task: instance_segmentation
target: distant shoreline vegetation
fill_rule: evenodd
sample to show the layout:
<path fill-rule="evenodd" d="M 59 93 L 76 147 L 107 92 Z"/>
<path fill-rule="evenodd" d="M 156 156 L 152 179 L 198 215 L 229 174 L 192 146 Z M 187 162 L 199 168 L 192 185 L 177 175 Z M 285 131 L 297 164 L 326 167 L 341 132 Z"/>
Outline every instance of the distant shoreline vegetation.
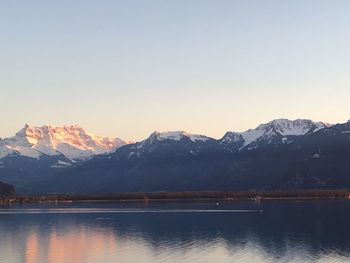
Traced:
<path fill-rule="evenodd" d="M 272 191 L 266 192 L 258 191 L 236 192 L 203 191 L 197 192 L 152 192 L 148 193 L 144 192 L 132 193 L 120 193 L 104 195 L 56 195 L 34 196 L 6 196 L 0 197 L 0 205 L 4 205 L 14 203 L 18 203 L 22 204 L 29 203 L 64 202 L 90 202 L 99 201 L 97 202 L 110 201 L 137 201 L 141 202 L 160 201 L 172 201 L 211 200 L 247 200 L 256 201 L 280 199 L 350 199 L 350 189 L 348 190 L 316 190 L 294 191 Z"/>

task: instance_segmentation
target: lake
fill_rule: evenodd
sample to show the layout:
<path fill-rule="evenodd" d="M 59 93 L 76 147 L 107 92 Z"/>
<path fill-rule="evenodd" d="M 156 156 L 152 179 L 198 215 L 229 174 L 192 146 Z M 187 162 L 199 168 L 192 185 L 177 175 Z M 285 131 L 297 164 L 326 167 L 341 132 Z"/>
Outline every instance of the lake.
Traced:
<path fill-rule="evenodd" d="M 160 202 L 138 203 L 134 202 L 116 203 L 91 203 L 18 205 L 0 209 L 0 263 L 81 263 L 150 262 L 318 262 L 350 262 L 350 201 L 342 200 L 314 200 L 312 201 L 263 201 L 259 203 L 235 201 L 215 202 Z"/>

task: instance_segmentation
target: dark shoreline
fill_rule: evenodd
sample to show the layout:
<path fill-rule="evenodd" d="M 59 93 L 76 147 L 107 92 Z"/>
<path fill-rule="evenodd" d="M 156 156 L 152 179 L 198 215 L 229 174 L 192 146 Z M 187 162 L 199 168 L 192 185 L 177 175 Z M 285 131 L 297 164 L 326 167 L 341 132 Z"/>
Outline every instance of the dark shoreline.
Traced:
<path fill-rule="evenodd" d="M 13 203 L 22 204 L 26 203 L 65 202 L 109 202 L 114 201 L 118 202 L 131 201 L 145 202 L 156 201 L 182 201 L 229 200 L 249 200 L 253 201 L 272 200 L 288 200 L 321 199 L 350 199 L 350 190 L 302 190 L 298 191 L 260 191 L 230 192 L 208 191 L 170 192 L 149 192 L 127 193 L 122 193 L 99 195 L 73 195 L 67 194 L 53 195 L 17 195 L 4 197 L 0 197 L 0 205 L 13 204 Z"/>

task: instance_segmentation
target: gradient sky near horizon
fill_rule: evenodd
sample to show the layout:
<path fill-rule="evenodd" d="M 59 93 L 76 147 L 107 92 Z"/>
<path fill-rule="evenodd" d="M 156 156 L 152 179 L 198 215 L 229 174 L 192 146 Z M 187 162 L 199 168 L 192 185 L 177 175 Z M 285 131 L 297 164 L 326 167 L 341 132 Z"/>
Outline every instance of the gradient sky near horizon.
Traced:
<path fill-rule="evenodd" d="M 78 124 L 87 130 L 100 135 L 120 137 L 127 140 L 141 140 L 155 130 L 183 130 L 219 138 L 228 130 L 242 131 L 276 118 L 306 118 L 333 123 L 348 121 L 350 115 L 350 1 L 296 0 L 290 1 L 270 0 L 150 0 L 146 1 L 126 0 L 24 1 L 1 1 L 0 8 L 0 137 L 11 136 L 27 123 L 39 126 L 45 124 L 61 125 Z"/>

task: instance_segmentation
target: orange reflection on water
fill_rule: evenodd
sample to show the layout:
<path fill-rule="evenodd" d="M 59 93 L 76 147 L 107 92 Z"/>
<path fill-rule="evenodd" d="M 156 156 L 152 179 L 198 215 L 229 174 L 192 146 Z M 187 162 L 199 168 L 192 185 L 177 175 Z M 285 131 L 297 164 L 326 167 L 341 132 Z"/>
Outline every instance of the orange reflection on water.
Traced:
<path fill-rule="evenodd" d="M 39 247 L 38 242 L 38 237 L 37 233 L 33 232 L 34 233 L 30 233 L 26 241 L 26 247 L 25 262 L 28 263 L 37 263 L 38 259 L 38 252 Z"/>
<path fill-rule="evenodd" d="M 37 262 L 39 253 L 47 258 L 47 262 L 52 263 L 81 263 L 86 262 L 90 259 L 97 259 L 102 258 L 114 252 L 116 248 L 116 239 L 114 234 L 109 232 L 92 231 L 84 227 L 60 234 L 61 232 L 54 230 L 50 233 L 48 244 L 44 246 L 39 247 L 38 242 L 38 237 L 36 233 L 33 233 L 28 237 L 26 247 L 26 263 L 33 263 Z"/>

